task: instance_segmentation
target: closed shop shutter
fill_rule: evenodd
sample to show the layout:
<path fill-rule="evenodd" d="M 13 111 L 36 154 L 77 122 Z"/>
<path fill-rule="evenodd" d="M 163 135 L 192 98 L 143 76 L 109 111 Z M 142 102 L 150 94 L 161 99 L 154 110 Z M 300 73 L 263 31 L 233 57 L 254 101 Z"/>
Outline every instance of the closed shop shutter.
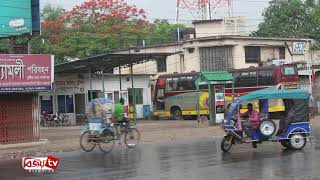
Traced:
<path fill-rule="evenodd" d="M 37 95 L 33 94 L 6 94 L 4 95 L 0 95 L 0 143 L 3 144 L 19 143 L 24 142 L 35 141 L 39 139 L 39 127 L 38 116 Z"/>

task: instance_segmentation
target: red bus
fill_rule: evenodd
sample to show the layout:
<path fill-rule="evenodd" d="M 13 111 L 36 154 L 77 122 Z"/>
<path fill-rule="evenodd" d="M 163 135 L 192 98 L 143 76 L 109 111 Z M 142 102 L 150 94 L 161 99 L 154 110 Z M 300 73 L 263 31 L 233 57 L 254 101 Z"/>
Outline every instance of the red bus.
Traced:
<path fill-rule="evenodd" d="M 180 74 L 176 73 L 164 75 L 160 75 L 157 80 L 155 87 L 154 106 L 154 116 L 163 117 L 169 117 L 176 116 L 174 117 L 191 116 L 197 114 L 196 108 L 197 104 L 197 100 L 195 82 L 194 82 L 198 75 L 197 71 L 189 73 L 184 73 Z M 273 87 L 281 83 L 285 89 L 295 89 L 299 88 L 299 78 L 296 65 L 292 64 L 286 64 L 288 65 L 261 67 L 253 67 L 241 69 L 231 69 L 227 71 L 233 75 L 235 81 L 234 88 L 235 97 L 239 97 L 252 91 Z M 204 99 L 208 98 L 208 93 L 205 87 L 203 88 L 200 87 L 202 90 L 200 97 L 200 114 L 208 114 L 208 105 L 203 103 Z M 282 100 L 270 100 L 269 107 L 269 112 L 277 112 L 285 110 Z M 232 91 L 231 85 L 225 89 L 227 105 L 232 98 Z"/>

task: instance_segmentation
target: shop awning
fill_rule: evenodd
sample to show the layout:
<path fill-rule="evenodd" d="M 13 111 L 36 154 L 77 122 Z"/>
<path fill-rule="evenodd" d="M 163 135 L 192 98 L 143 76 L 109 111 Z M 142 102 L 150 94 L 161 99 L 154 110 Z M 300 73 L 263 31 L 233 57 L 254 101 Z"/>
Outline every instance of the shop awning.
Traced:
<path fill-rule="evenodd" d="M 200 75 L 196 81 L 199 85 L 206 84 L 212 84 L 223 83 L 221 84 L 228 83 L 232 83 L 233 81 L 233 76 L 229 73 L 226 71 L 214 71 L 212 72 L 201 72 Z"/>

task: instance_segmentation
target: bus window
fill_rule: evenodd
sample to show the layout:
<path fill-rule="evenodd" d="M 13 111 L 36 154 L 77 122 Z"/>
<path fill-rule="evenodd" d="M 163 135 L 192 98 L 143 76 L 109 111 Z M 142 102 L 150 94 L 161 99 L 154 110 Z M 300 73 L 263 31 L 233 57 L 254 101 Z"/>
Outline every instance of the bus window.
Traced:
<path fill-rule="evenodd" d="M 178 87 L 178 79 L 180 78 L 174 77 L 172 78 L 167 78 L 166 89 L 167 92 L 173 91 L 177 91 L 179 90 Z"/>
<path fill-rule="evenodd" d="M 174 91 L 181 91 L 190 90 L 194 90 L 196 89 L 194 79 L 195 81 L 195 77 L 191 76 L 181 76 L 183 77 L 179 77 L 167 78 L 167 86 L 166 88 L 167 92 Z"/>
<path fill-rule="evenodd" d="M 259 71 L 258 74 L 258 86 L 270 86 L 274 85 L 274 74 L 272 70 L 262 70 L 264 71 Z"/>
<path fill-rule="evenodd" d="M 178 87 L 179 91 L 190 90 L 196 90 L 194 79 L 194 77 L 190 76 L 183 76 L 182 78 L 181 76 L 178 82 Z"/>
<path fill-rule="evenodd" d="M 234 79 L 234 85 L 235 87 L 239 87 L 240 85 L 240 73 L 239 72 L 236 72 L 232 73 L 232 75 Z M 226 87 L 228 88 L 232 88 L 232 84 L 227 84 Z"/>
<path fill-rule="evenodd" d="M 237 84 L 237 87 L 253 87 L 257 85 L 257 77 L 256 72 L 241 72 L 240 76 L 240 80 L 237 82 L 236 80 Z"/>

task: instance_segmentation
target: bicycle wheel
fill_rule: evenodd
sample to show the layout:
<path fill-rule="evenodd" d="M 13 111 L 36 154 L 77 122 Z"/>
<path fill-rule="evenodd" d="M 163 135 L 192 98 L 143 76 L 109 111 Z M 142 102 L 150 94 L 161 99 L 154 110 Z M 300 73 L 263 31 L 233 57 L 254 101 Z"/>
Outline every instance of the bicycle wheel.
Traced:
<path fill-rule="evenodd" d="M 80 146 L 83 151 L 89 152 L 93 150 L 96 146 L 96 144 L 92 142 L 92 140 L 90 138 L 90 131 L 86 131 L 81 135 L 80 140 Z"/>
<path fill-rule="evenodd" d="M 99 147 L 102 152 L 107 153 L 111 152 L 113 150 L 115 143 L 114 137 L 114 133 L 109 129 L 105 129 L 101 135 L 101 140 L 99 144 Z"/>
<path fill-rule="evenodd" d="M 139 131 L 135 128 L 130 128 L 125 132 L 124 141 L 124 142 L 128 148 L 133 148 L 138 145 L 138 144 L 140 140 L 140 135 Z"/>

